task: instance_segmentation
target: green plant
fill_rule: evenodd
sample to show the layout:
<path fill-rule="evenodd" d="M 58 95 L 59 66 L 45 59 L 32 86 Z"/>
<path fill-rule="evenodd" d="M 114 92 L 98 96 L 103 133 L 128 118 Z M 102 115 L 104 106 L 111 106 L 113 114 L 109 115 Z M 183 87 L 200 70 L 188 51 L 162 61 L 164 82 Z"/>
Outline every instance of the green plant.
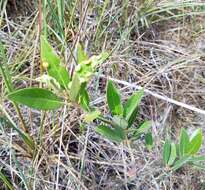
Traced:
<path fill-rule="evenodd" d="M 73 103 L 81 105 L 85 110 L 89 110 L 89 97 L 86 89 L 86 85 L 92 75 L 95 71 L 96 66 L 104 61 L 107 57 L 108 53 L 103 53 L 98 56 L 93 56 L 89 59 L 80 45 L 78 48 L 78 57 L 77 55 L 78 64 L 72 76 L 70 76 L 66 68 L 62 63 L 59 56 L 57 55 L 44 36 L 41 36 L 41 62 L 42 67 L 47 73 L 36 79 L 36 80 L 43 83 L 45 88 L 26 88 L 13 91 L 6 96 L 12 101 L 18 103 L 23 104 L 31 108 L 42 110 L 54 110 L 65 104 Z"/>
<path fill-rule="evenodd" d="M 8 99 L 16 103 L 25 105 L 31 108 L 42 110 L 53 110 L 57 109 L 63 105 L 68 105 L 72 104 L 77 105 L 86 112 L 85 117 L 85 122 L 91 122 L 96 119 L 102 123 L 96 128 L 96 131 L 107 138 L 116 142 L 121 142 L 127 139 L 135 140 L 139 138 L 142 134 L 146 134 L 145 139 L 149 148 L 151 148 L 153 144 L 152 136 L 149 130 L 152 122 L 146 121 L 138 128 L 133 127 L 133 123 L 135 120 L 138 112 L 138 108 L 144 93 L 143 94 L 143 89 L 132 95 L 123 106 L 119 92 L 111 81 L 108 81 L 107 88 L 107 100 L 108 106 L 112 115 L 111 119 L 107 119 L 101 114 L 99 110 L 90 107 L 89 102 L 89 95 L 86 86 L 90 78 L 96 70 L 96 66 L 102 63 L 108 57 L 108 53 L 103 53 L 97 56 L 88 57 L 79 44 L 77 51 L 77 61 L 78 63 L 72 76 L 70 76 L 66 68 L 62 63 L 59 56 L 55 52 L 44 36 L 41 36 L 41 62 L 42 67 L 47 73 L 36 79 L 37 80 L 44 84 L 44 88 L 40 88 L 34 87 L 15 90 L 11 92 L 7 95 Z"/>
<path fill-rule="evenodd" d="M 3 64 L 0 64 L 0 73 L 4 80 L 5 86 L 6 86 L 5 97 L 9 99 L 13 104 L 19 117 L 21 124 L 19 127 L 15 125 L 4 106 L 0 104 L 0 110 L 4 115 L 7 119 L 11 125 L 8 125 L 16 131 L 24 142 L 27 147 L 27 150 L 31 156 L 35 155 L 37 144 L 36 140 L 30 135 L 29 128 L 27 127 L 19 107 L 19 103 L 25 105 L 31 108 L 42 110 L 55 110 L 64 105 L 68 105 L 73 104 L 78 105 L 87 111 L 90 109 L 89 102 L 89 97 L 86 89 L 86 85 L 92 75 L 95 71 L 96 66 L 104 61 L 108 57 L 108 53 L 103 53 L 98 56 L 93 56 L 89 59 L 79 44 L 78 49 L 78 53 L 77 58 L 78 64 L 72 76 L 70 76 L 66 68 L 62 63 L 58 55 L 57 55 L 44 36 L 41 36 L 41 65 L 45 72 L 46 73 L 36 79 L 36 81 L 42 83 L 41 88 L 36 87 L 32 87 L 21 89 L 17 89 L 13 86 L 9 70 L 5 63 L 7 62 L 3 46 L 0 42 L 1 47 L 0 56 L 2 58 Z"/>
<path fill-rule="evenodd" d="M 108 81 L 107 86 L 107 92 L 106 90 L 107 100 L 108 106 L 111 113 L 111 119 L 109 120 L 99 117 L 99 115 L 96 115 L 96 119 L 97 118 L 101 119 L 102 123 L 96 128 L 96 131 L 105 137 L 113 141 L 120 142 L 121 142 L 128 139 L 133 140 L 137 140 L 143 134 L 145 134 L 146 143 L 149 148 L 151 148 L 153 144 L 152 136 L 149 130 L 151 126 L 151 122 L 150 121 L 146 121 L 141 124 L 138 128 L 133 127 L 133 124 L 137 116 L 138 112 L 139 105 L 144 94 L 143 89 L 138 91 L 128 98 L 127 102 L 123 105 L 121 99 L 119 91 L 117 90 L 112 81 Z"/>
<path fill-rule="evenodd" d="M 172 143 L 170 139 L 166 139 L 166 140 L 163 147 L 163 160 L 165 164 L 167 167 L 171 167 L 172 170 L 176 170 L 180 168 L 185 164 L 189 164 L 201 169 L 205 169 L 205 167 L 200 163 L 205 160 L 205 156 L 202 156 L 198 155 L 198 153 L 202 144 L 202 130 L 198 129 L 193 132 L 191 136 L 188 135 L 187 131 L 183 128 L 182 127 L 180 135 L 179 144 Z"/>

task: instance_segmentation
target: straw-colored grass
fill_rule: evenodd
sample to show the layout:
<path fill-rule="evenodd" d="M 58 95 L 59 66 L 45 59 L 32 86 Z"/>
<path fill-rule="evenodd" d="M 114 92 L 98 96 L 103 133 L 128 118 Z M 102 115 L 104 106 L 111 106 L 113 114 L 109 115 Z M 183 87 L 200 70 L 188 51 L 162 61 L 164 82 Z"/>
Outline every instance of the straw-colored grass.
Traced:
<path fill-rule="evenodd" d="M 155 145 L 151 152 L 147 150 L 142 139 L 133 143 L 128 147 L 122 144 L 116 144 L 96 134 L 95 129 L 95 123 L 85 126 L 81 125 L 83 118 L 79 109 L 74 107 L 65 107 L 55 112 L 40 112 L 22 106 L 18 107 L 23 118 L 19 118 L 15 108 L 6 98 L 7 88 L 0 74 L 0 189 L 14 189 L 82 190 L 86 189 L 93 190 L 118 190 L 183 189 L 190 189 L 201 190 L 205 188 L 204 172 L 191 167 L 185 167 L 175 172 L 171 172 L 163 166 L 162 155 L 162 147 L 164 139 L 169 135 L 173 140 L 178 139 L 180 128 L 185 127 L 190 133 L 197 128 L 204 128 L 205 124 L 205 10 L 205 1 L 182 1 L 154 0 L 140 1 L 132 0 L 112 1 L 42 0 L 43 32 L 48 36 L 51 43 L 62 57 L 68 69 L 72 69 L 76 64 L 74 57 L 77 42 L 82 42 L 89 55 L 94 55 L 106 50 L 112 53 L 110 59 L 99 67 L 98 71 L 89 85 L 89 90 L 91 94 L 92 104 L 98 107 L 101 111 L 106 113 L 105 87 L 107 79 L 111 78 L 119 87 L 124 100 L 137 89 L 144 87 L 145 93 L 136 122 L 136 126 L 145 119 L 152 120 L 152 129 Z M 13 1 L 0 0 L 0 39 L 2 47 L 0 49 L 0 64 L 8 69 L 15 88 L 36 86 L 35 78 L 40 76 L 39 37 L 38 2 L 25 0 Z M 28 128 L 29 134 L 40 146 L 35 155 L 30 154 L 27 147 L 19 134 L 11 125 L 20 128 L 23 119 Z M 204 143 L 200 153 L 205 154 Z"/>

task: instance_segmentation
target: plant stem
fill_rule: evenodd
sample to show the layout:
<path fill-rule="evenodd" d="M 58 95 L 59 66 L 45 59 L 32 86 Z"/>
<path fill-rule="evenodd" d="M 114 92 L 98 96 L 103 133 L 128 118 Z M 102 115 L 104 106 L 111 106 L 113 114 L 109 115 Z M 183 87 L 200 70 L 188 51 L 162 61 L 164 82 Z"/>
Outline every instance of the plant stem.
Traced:
<path fill-rule="evenodd" d="M 16 103 L 14 102 L 12 102 L 15 108 L 20 120 L 22 124 L 23 125 L 20 125 L 23 131 L 27 133 L 28 133 L 28 130 L 25 123 L 22 115 L 20 111 L 20 109 Z M 8 92 L 12 92 L 13 90 L 12 84 L 10 83 L 6 74 L 1 64 L 0 65 L 0 70 L 2 74 L 4 81 L 8 90 Z"/>
<path fill-rule="evenodd" d="M 115 127 L 115 124 L 111 121 L 101 116 L 99 116 L 96 118 L 103 122 L 107 124 L 113 126 L 111 127 Z"/>

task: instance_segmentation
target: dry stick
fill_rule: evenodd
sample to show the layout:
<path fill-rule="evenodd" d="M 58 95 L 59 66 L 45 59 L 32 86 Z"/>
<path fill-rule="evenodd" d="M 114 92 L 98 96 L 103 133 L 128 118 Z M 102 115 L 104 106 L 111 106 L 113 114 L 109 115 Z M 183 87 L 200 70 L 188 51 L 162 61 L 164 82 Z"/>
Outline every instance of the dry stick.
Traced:
<path fill-rule="evenodd" d="M 173 99 L 169 98 L 169 97 L 158 94 L 147 89 L 144 89 L 144 92 L 153 96 L 157 98 L 176 105 L 193 111 L 201 114 L 205 115 L 205 110 L 200 109 L 195 107 Z M 128 82 L 116 79 L 111 77 L 107 77 L 104 75 L 100 75 L 101 78 L 103 78 L 111 80 L 114 82 L 130 87 L 139 90 L 144 88 L 140 86 L 135 84 L 132 84 Z"/>
<path fill-rule="evenodd" d="M 34 73 L 34 67 L 35 57 L 37 53 L 37 48 L 40 37 L 40 30 L 38 29 L 36 38 L 34 48 L 33 56 L 31 64 L 30 80 L 30 82 L 29 86 L 32 87 L 32 81 Z M 32 120 L 33 118 L 32 116 L 32 112 L 30 108 L 29 110 L 30 126 L 32 129 L 32 122 L 33 124 Z"/>
<path fill-rule="evenodd" d="M 54 189 L 58 190 L 59 181 L 60 171 L 60 166 L 61 154 L 60 150 L 61 152 L 61 148 L 63 144 L 63 137 L 65 125 L 65 117 L 67 109 L 67 108 L 65 105 L 64 107 L 62 119 L 62 123 L 61 128 L 60 137 L 59 142 L 60 140 L 59 149 L 57 166 L 56 179 L 56 188 Z"/>

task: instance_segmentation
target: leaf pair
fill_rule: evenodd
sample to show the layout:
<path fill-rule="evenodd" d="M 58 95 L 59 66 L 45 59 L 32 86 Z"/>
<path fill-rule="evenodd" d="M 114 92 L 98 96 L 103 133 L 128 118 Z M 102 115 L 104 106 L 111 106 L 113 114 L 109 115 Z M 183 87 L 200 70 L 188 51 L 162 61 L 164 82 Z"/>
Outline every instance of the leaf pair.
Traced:
<path fill-rule="evenodd" d="M 136 118 L 138 109 L 138 107 L 144 94 L 144 93 L 143 89 L 138 91 L 129 98 L 124 106 L 123 105 L 121 101 L 120 93 L 119 92 L 114 85 L 112 81 L 108 81 L 107 88 L 107 94 L 106 92 L 107 98 L 107 102 L 112 115 L 116 115 L 123 116 L 123 118 L 127 121 L 128 125 L 127 128 L 129 128 L 133 123 Z"/>
<path fill-rule="evenodd" d="M 168 139 L 166 140 L 164 145 L 163 148 L 163 159 L 165 164 L 169 166 L 172 166 L 172 169 L 175 170 L 179 168 L 185 164 L 186 163 L 190 163 L 195 164 L 192 162 L 198 162 L 199 160 L 202 161 L 196 156 L 195 156 L 198 152 L 202 144 L 202 131 L 201 129 L 197 129 L 189 138 L 189 136 L 187 132 L 183 127 L 181 130 L 180 137 L 179 145 L 172 142 Z M 201 157 L 199 158 L 203 158 L 204 161 L 205 159 L 205 157 Z"/>
<path fill-rule="evenodd" d="M 183 128 L 182 128 L 180 136 L 179 149 L 179 153 L 180 157 L 182 157 L 188 155 L 192 155 L 196 154 L 199 150 L 202 144 L 202 137 L 203 139 L 202 131 L 201 129 L 197 129 L 196 131 L 194 131 L 190 138 L 187 133 L 187 131 Z"/>
<path fill-rule="evenodd" d="M 175 161 L 177 156 L 176 145 L 173 143 L 168 139 L 165 142 L 165 143 L 163 147 L 163 159 L 166 165 L 170 166 L 173 165 L 174 161 Z"/>
<path fill-rule="evenodd" d="M 118 142 L 124 141 L 129 132 L 129 130 L 128 130 L 131 126 L 136 118 L 139 105 L 143 96 L 144 95 L 143 90 L 140 90 L 131 96 L 127 101 L 123 107 L 120 94 L 118 90 L 115 86 L 112 81 L 109 80 L 107 84 L 106 94 L 108 106 L 110 111 L 112 115 L 112 119 L 108 125 L 102 125 L 96 128 L 96 131 L 105 137 L 111 140 Z M 135 129 L 136 134 L 138 137 L 148 129 L 151 125 L 145 122 L 139 129 Z M 152 146 L 153 142 L 152 136 L 150 133 L 146 135 L 146 141 L 149 148 Z M 133 137 L 135 133 L 132 132 Z"/>

